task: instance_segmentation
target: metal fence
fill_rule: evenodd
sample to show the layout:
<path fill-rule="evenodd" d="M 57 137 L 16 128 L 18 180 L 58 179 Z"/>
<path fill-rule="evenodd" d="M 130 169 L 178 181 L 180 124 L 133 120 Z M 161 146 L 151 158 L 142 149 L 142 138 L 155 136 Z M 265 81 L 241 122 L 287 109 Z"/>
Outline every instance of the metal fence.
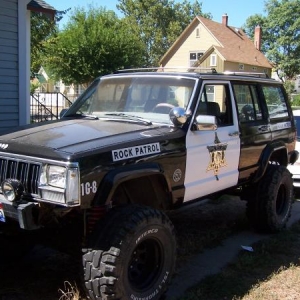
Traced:
<path fill-rule="evenodd" d="M 72 102 L 64 94 L 60 93 L 56 93 L 37 93 L 31 94 L 30 101 L 30 109 L 31 123 L 37 122 L 41 122 L 46 121 L 59 119 L 60 113 L 63 109 L 71 107 Z"/>

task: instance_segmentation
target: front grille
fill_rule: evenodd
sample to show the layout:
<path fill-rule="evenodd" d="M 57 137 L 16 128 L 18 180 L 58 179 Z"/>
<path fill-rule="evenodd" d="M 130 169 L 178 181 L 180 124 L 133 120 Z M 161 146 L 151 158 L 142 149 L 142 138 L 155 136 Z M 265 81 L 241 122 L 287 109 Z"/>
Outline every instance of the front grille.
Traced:
<path fill-rule="evenodd" d="M 20 181 L 23 185 L 26 193 L 31 194 L 38 194 L 38 183 L 40 172 L 41 167 L 39 164 L 28 162 L 10 159 L 0 158 L 0 184 L 6 179 L 16 179 Z"/>

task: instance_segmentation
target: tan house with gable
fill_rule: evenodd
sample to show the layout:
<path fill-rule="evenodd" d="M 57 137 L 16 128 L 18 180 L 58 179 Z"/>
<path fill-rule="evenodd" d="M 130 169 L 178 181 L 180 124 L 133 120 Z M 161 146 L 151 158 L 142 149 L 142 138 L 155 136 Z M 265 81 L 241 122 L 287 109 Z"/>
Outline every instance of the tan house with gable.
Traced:
<path fill-rule="evenodd" d="M 255 33 L 254 44 L 242 30 L 228 25 L 228 17 L 226 14 L 222 16 L 222 24 L 202 17 L 197 16 L 182 33 L 166 53 L 160 61 L 160 66 L 166 68 L 199 66 L 205 68 L 213 68 L 220 72 L 228 71 L 253 72 L 265 73 L 271 78 L 272 66 L 271 64 L 260 50 L 261 45 L 262 33 L 261 29 L 258 25 L 255 29 Z"/>

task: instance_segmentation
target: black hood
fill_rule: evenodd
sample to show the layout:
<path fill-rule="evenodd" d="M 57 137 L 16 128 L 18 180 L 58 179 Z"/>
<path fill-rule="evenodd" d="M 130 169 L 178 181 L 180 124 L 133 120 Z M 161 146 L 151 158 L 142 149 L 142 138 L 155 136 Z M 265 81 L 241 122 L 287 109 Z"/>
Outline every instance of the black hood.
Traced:
<path fill-rule="evenodd" d="M 60 158 L 65 158 L 81 152 L 85 152 L 108 147 L 113 149 L 113 145 L 118 145 L 146 139 L 150 139 L 156 136 L 165 135 L 172 130 L 169 126 L 161 127 L 152 125 L 148 126 L 138 123 L 100 120 L 74 119 L 72 120 L 63 120 L 36 126 L 27 127 L 21 130 L 0 136 L 0 145 L 1 151 L 11 153 L 57 159 Z"/>

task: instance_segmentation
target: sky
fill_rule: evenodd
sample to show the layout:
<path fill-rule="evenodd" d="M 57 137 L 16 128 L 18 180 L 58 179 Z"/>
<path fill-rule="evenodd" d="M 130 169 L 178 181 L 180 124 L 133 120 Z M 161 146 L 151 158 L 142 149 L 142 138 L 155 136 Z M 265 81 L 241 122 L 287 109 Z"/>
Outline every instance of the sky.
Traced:
<path fill-rule="evenodd" d="M 236 27 L 242 27 L 248 17 L 255 14 L 264 14 L 264 4 L 265 0 L 201 0 L 198 1 L 202 3 L 202 13 L 209 13 L 213 16 L 213 20 L 220 23 L 222 22 L 222 15 L 226 13 L 228 16 L 228 25 Z M 88 0 L 46 0 L 47 3 L 52 6 L 58 10 L 65 10 L 69 8 L 84 7 L 91 4 L 97 7 L 103 7 L 109 10 L 114 10 L 117 14 L 121 16 L 120 12 L 117 10 L 116 5 L 118 2 L 118 0 L 100 0 L 96 1 Z M 60 27 L 64 25 L 64 23 L 68 21 L 68 13 L 60 23 Z M 176 2 L 181 0 L 175 0 Z M 190 2 L 196 2 L 193 0 Z"/>

